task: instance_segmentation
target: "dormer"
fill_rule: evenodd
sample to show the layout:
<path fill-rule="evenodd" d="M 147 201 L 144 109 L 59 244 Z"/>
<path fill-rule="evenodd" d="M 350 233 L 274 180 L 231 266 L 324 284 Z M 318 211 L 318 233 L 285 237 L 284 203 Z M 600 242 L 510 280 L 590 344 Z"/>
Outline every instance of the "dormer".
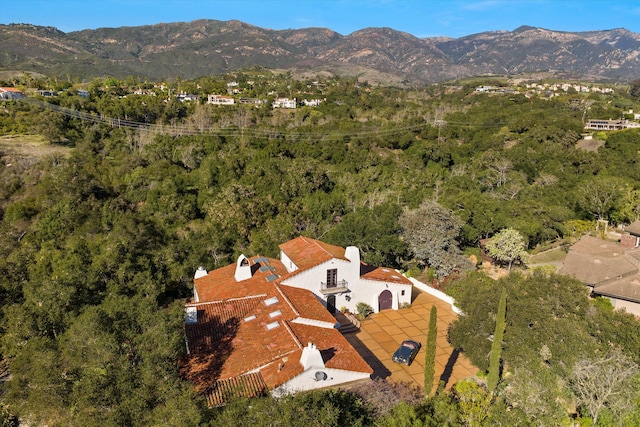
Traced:
<path fill-rule="evenodd" d="M 234 277 L 237 283 L 238 282 L 252 278 L 252 271 L 249 259 L 245 255 L 241 254 L 238 258 L 235 272 Z"/>

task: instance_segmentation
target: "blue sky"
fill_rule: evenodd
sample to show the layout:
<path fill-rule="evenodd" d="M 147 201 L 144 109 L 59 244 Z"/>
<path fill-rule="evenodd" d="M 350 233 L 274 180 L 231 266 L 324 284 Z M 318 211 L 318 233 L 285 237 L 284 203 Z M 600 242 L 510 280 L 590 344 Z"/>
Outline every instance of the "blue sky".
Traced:
<path fill-rule="evenodd" d="M 0 0 L 0 23 L 27 23 L 55 27 L 64 32 L 107 27 L 150 25 L 165 22 L 186 22 L 198 19 L 228 20 L 235 19 L 261 27 L 275 29 L 296 29 L 310 27 L 326 27 L 345 35 L 366 27 L 388 27 L 422 37 L 448 36 L 459 37 L 484 31 L 512 30 L 522 25 L 528 25 L 563 31 L 603 30 L 622 27 L 640 33 L 640 0 L 413 0 Z"/>

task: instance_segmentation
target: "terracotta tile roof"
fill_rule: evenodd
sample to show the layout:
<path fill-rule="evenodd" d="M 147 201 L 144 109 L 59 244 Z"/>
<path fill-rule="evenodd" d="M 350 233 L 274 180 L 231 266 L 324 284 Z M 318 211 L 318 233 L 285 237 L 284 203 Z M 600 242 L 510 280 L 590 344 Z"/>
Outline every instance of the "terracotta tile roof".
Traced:
<path fill-rule="evenodd" d="M 360 275 L 364 279 L 405 284 L 411 285 L 412 283 L 405 277 L 393 269 L 383 267 L 379 267 Z M 360 271 L 364 270 L 362 267 Z"/>
<path fill-rule="evenodd" d="M 264 383 L 271 390 L 304 371 L 300 361 L 303 345 L 311 341 L 320 349 L 329 367 L 372 373 L 371 369 L 340 333 L 337 329 L 291 322 L 303 318 L 331 325 L 337 322 L 311 291 L 279 284 L 277 280 L 268 282 L 257 271 L 251 279 L 236 282 L 233 276 L 236 268 L 235 264 L 211 272 L 206 276 L 195 281 L 200 298 L 223 298 L 219 301 L 202 302 L 186 305 L 197 310 L 197 323 L 184 325 L 189 354 L 180 360 L 181 375 L 193 382 L 198 392 L 206 394 L 210 405 L 218 405 L 232 385 L 243 384 L 242 392 L 250 394 L 260 389 L 249 384 L 260 384 L 257 378 L 239 378 L 251 372 L 259 372 Z M 279 265 L 276 269 L 284 268 L 280 263 L 270 259 L 270 265 Z M 268 325 L 276 325 L 269 330 Z M 216 284 L 215 279 L 222 281 Z"/>
<path fill-rule="evenodd" d="M 316 345 L 320 351 L 326 367 L 330 368 L 369 373 L 373 373 L 372 369 L 346 339 L 337 329 L 332 329 L 318 328 L 313 326 L 291 323 L 291 328 L 302 344 L 305 345 L 310 342 Z"/>
<path fill-rule="evenodd" d="M 299 236 L 299 237 L 279 245 L 280 249 L 293 261 L 300 270 L 306 269 L 316 265 L 320 264 L 333 258 L 345 260 L 349 261 L 345 256 L 345 249 L 341 247 L 332 245 L 313 239 L 307 237 Z"/>
<path fill-rule="evenodd" d="M 330 323 L 335 324 L 336 320 L 319 301 L 315 295 L 310 291 L 281 284 L 279 284 L 278 287 L 292 305 L 294 310 L 298 312 L 301 317 L 318 320 Z"/>
<path fill-rule="evenodd" d="M 0 91 L 6 92 L 10 92 L 21 93 L 21 91 L 13 87 L 0 87 Z"/>
<path fill-rule="evenodd" d="M 234 277 L 236 269 L 236 263 L 211 271 L 205 276 L 194 280 L 194 285 L 196 289 L 200 302 L 211 301 L 216 301 L 234 298 L 242 298 L 251 295 L 265 293 L 272 289 L 271 283 L 266 279 L 269 275 L 274 273 L 279 276 L 287 275 L 287 271 L 279 260 L 263 257 L 256 256 L 249 259 L 250 265 L 255 271 L 251 278 L 237 283 Z M 267 267 L 265 266 L 273 267 L 275 271 L 268 269 L 261 271 L 260 267 Z"/>
<path fill-rule="evenodd" d="M 285 321 L 297 317 L 289 305 L 280 299 L 272 305 L 266 305 L 265 301 L 277 296 L 273 285 L 272 292 L 268 295 L 218 302 L 194 304 L 198 312 L 198 322 L 184 327 L 190 354 L 182 361 L 181 368 L 182 375 L 194 383 L 198 392 L 208 391 L 215 381 L 238 376 L 252 371 L 301 349 L 301 344 L 295 339 Z M 269 329 L 267 325 L 274 325 L 274 329 Z"/>
<path fill-rule="evenodd" d="M 263 396 L 268 392 L 267 384 L 261 374 L 257 372 L 223 380 L 218 380 L 210 391 L 205 395 L 208 406 L 213 407 L 222 405 L 232 397 L 244 397 L 249 398 Z"/>

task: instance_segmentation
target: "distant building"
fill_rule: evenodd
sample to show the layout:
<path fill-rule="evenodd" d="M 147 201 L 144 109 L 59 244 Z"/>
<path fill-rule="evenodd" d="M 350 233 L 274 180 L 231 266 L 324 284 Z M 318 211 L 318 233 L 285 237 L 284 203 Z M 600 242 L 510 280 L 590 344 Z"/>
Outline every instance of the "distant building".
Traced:
<path fill-rule="evenodd" d="M 297 105 L 297 103 L 296 98 L 292 99 L 284 98 L 278 98 L 274 100 L 273 105 L 272 103 L 273 108 L 280 108 L 295 109 Z"/>
<path fill-rule="evenodd" d="M 213 94 L 208 96 L 208 100 L 207 102 L 208 104 L 219 105 L 233 105 L 235 104 L 235 100 L 233 97 L 224 95 L 217 95 Z"/>
<path fill-rule="evenodd" d="M 315 99 L 309 100 L 306 99 L 301 102 L 306 106 L 315 107 L 319 106 L 322 102 L 323 101 L 319 99 Z"/>
<path fill-rule="evenodd" d="M 640 127 L 640 124 L 625 119 L 611 120 L 604 120 L 590 119 L 584 129 L 595 130 L 603 130 L 607 131 L 620 130 L 631 128 L 636 128 Z"/>
<path fill-rule="evenodd" d="M 176 95 L 177 99 L 182 102 L 189 102 L 193 101 L 197 102 L 198 101 L 200 97 L 198 95 L 192 94 L 188 94 L 183 92 Z"/>
<path fill-rule="evenodd" d="M 56 91 L 50 90 L 36 90 L 37 94 L 43 97 L 54 97 L 58 95 Z"/>
<path fill-rule="evenodd" d="M 15 88 L 11 87 L 0 87 L 0 99 L 5 100 L 14 100 L 21 99 L 26 97 L 22 92 Z"/>

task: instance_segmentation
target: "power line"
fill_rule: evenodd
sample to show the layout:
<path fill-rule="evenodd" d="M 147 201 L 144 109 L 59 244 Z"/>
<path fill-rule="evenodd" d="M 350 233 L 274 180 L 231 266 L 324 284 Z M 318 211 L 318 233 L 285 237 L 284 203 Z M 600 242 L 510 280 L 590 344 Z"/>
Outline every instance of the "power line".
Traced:
<path fill-rule="evenodd" d="M 441 124 L 437 119 L 435 123 L 426 122 L 414 125 L 395 127 L 387 129 L 373 129 L 360 131 L 323 133 L 313 132 L 290 132 L 272 129 L 232 128 L 213 127 L 201 128 L 184 125 L 165 125 L 146 123 L 101 115 L 81 111 L 53 104 L 32 98 L 27 98 L 22 100 L 42 108 L 52 110 L 69 117 L 117 128 L 127 128 L 137 130 L 146 130 L 154 133 L 178 135 L 202 135 L 213 134 L 221 136 L 250 136 L 267 138 L 277 136 L 285 136 L 295 138 L 314 138 L 327 140 L 342 139 L 350 137 L 383 136 L 389 136 L 423 129 L 430 126 L 437 126 L 440 130 Z M 446 126 L 465 127 L 484 127 L 488 128 L 505 126 L 505 123 L 489 123 L 455 122 L 446 121 Z"/>

